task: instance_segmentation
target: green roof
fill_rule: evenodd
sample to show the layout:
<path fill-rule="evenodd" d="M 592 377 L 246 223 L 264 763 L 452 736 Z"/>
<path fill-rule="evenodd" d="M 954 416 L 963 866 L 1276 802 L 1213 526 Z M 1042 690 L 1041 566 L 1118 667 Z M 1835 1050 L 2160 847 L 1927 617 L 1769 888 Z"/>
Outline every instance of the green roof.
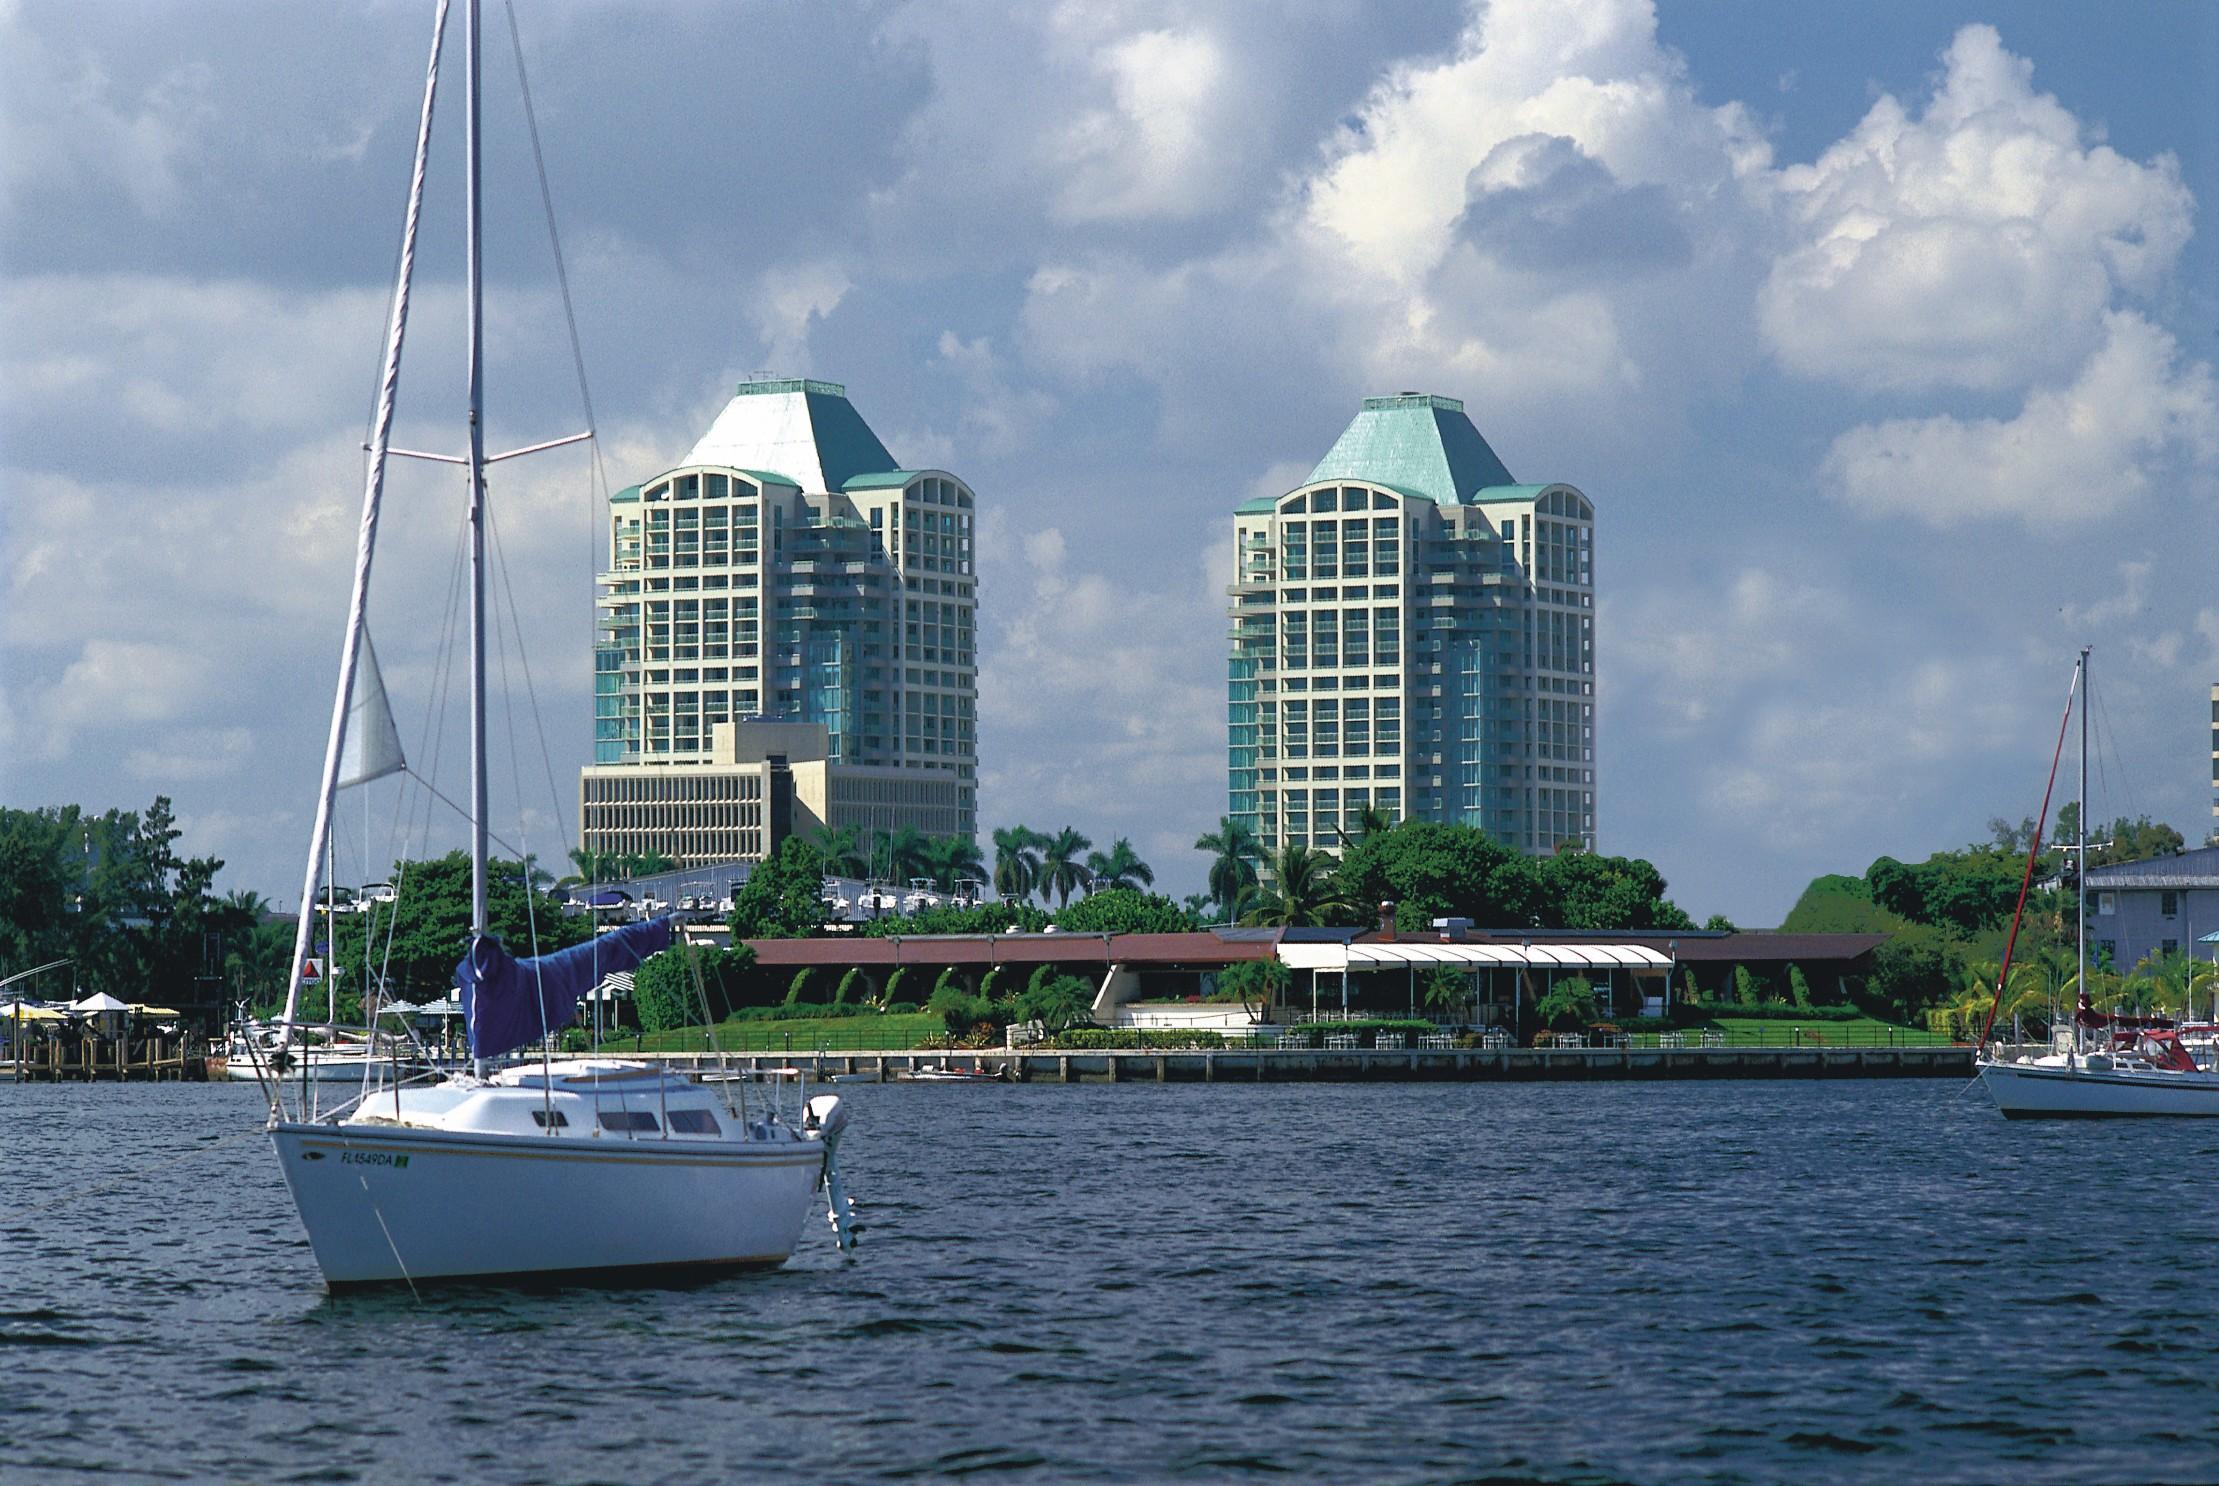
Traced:
<path fill-rule="evenodd" d="M 1482 488 L 1514 485 L 1512 476 L 1467 416 L 1460 400 L 1435 395 L 1407 393 L 1364 399 L 1361 410 L 1310 474 L 1308 484 L 1347 480 L 1381 484 L 1443 504 L 1457 504 Z"/>
<path fill-rule="evenodd" d="M 1279 497 L 1259 497 L 1244 502 L 1237 506 L 1235 514 L 1269 514 L 1276 510 Z"/>
<path fill-rule="evenodd" d="M 760 484 L 775 484 L 800 489 L 800 483 L 789 476 L 777 472 L 748 468 L 732 467 L 739 473 L 747 476 Z"/>
<path fill-rule="evenodd" d="M 920 470 L 886 470 L 855 475 L 841 485 L 842 491 L 895 488 L 904 487 L 913 480 L 929 472 Z"/>
<path fill-rule="evenodd" d="M 1472 504 L 1522 502 L 1536 501 L 1543 492 L 1553 487 L 1549 484 L 1506 484 L 1508 485 L 1486 487 L 1472 493 L 1469 499 Z"/>
<path fill-rule="evenodd" d="M 611 503 L 624 502 L 637 502 L 640 498 L 641 487 L 635 484 L 614 492 L 610 497 Z"/>

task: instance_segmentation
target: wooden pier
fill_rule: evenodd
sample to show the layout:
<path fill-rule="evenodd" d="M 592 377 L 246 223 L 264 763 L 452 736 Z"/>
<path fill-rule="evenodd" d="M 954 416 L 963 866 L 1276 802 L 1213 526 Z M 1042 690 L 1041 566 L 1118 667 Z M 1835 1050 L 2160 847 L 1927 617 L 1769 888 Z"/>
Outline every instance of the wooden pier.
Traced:
<path fill-rule="evenodd" d="M 107 1038 L 89 1036 L 28 1038 L 0 1063 L 0 1078 L 21 1082 L 105 1081 L 206 1081 L 210 1076 L 210 1061 L 205 1052 L 205 1040 L 191 1037 Z"/>
<path fill-rule="evenodd" d="M 651 1060 L 695 1071 L 727 1066 L 735 1070 L 801 1069 L 814 1081 L 847 1074 L 888 1082 L 925 1069 L 976 1070 L 1014 1082 L 1093 1083 L 1141 1082 L 1436 1081 L 1522 1082 L 1753 1079 L 1829 1079 L 1972 1076 L 1974 1050 L 1969 1046 L 1853 1048 L 1824 1047 L 1345 1050 L 1259 1049 L 1099 1051 L 1023 1050 L 693 1054 L 650 1054 Z"/>

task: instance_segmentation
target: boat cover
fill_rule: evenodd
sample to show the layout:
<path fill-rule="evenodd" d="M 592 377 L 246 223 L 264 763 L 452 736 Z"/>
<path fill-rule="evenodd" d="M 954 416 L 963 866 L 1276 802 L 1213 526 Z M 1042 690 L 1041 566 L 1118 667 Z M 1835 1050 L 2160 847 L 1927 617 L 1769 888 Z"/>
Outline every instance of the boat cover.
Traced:
<path fill-rule="evenodd" d="M 493 1058 L 539 1040 L 545 1033 L 568 1025 L 585 994 L 610 972 L 630 970 L 671 944 L 674 922 L 668 915 L 603 933 L 583 943 L 545 955 L 518 960 L 493 936 L 479 937 L 454 973 L 467 1029 L 469 1054 L 474 1058 Z"/>

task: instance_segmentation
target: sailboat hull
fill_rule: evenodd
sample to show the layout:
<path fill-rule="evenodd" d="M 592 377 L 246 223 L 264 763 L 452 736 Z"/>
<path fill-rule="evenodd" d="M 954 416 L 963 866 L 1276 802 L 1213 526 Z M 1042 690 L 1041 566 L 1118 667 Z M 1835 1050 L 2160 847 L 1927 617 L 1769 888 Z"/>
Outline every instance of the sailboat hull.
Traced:
<path fill-rule="evenodd" d="M 273 1143 L 326 1284 L 333 1288 L 471 1278 L 509 1280 L 575 1275 L 631 1275 L 777 1266 L 791 1256 L 812 1203 L 826 1152 L 815 1140 L 728 1142 L 499 1136 L 395 1126 L 284 1122 L 272 1127 Z"/>
<path fill-rule="evenodd" d="M 2104 1070 L 2048 1064 L 1983 1063 L 1978 1074 L 2002 1114 L 2011 1118 L 2219 1117 L 2219 1075 L 2197 1072 Z"/>

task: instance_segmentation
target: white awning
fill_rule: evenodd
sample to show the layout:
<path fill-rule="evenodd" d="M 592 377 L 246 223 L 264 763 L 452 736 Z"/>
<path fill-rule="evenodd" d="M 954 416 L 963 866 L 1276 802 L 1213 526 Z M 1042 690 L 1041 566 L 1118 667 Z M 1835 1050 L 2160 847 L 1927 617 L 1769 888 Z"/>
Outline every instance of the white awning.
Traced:
<path fill-rule="evenodd" d="M 1655 949 L 1635 944 L 1590 943 L 1533 945 L 1502 942 L 1472 943 L 1400 941 L 1344 944 L 1307 942 L 1279 944 L 1277 957 L 1290 968 L 1335 971 L 1363 971 L 1422 965 L 1455 965 L 1468 968 L 1617 969 L 1656 971 L 1669 969 L 1671 959 Z"/>

